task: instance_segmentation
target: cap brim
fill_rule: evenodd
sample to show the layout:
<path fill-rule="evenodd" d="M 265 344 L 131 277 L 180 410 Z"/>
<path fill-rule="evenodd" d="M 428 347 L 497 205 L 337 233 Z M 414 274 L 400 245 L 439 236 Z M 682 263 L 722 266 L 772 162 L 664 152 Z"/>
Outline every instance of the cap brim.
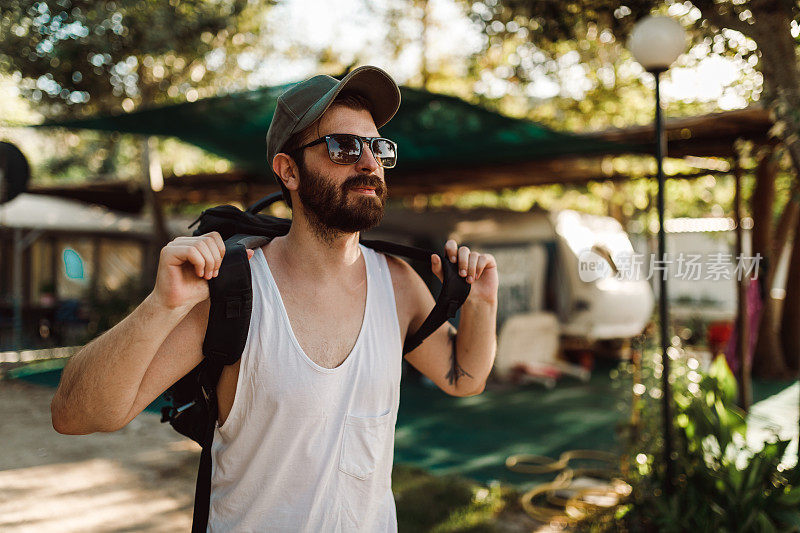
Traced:
<path fill-rule="evenodd" d="M 388 74 L 379 68 L 371 66 L 361 66 L 350 72 L 322 98 L 313 105 L 303 116 L 293 130 L 293 132 L 301 131 L 323 115 L 339 93 L 346 89 L 360 93 L 371 102 L 373 119 L 377 128 L 383 127 L 393 117 L 399 108 L 401 96 L 398 86 Z"/>

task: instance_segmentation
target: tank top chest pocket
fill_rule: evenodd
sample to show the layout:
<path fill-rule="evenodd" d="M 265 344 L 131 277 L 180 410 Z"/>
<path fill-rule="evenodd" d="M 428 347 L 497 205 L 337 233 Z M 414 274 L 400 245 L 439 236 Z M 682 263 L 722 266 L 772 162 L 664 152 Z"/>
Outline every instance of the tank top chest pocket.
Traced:
<path fill-rule="evenodd" d="M 390 408 L 385 414 L 371 417 L 356 416 L 348 413 L 345 418 L 339 463 L 338 467 L 340 471 L 359 479 L 367 479 L 375 470 L 384 450 L 392 413 Z"/>

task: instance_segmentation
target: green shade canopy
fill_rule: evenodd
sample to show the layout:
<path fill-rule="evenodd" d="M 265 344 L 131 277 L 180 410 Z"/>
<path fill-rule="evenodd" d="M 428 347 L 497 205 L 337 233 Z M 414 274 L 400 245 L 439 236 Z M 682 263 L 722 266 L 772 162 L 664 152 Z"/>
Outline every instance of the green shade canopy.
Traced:
<path fill-rule="evenodd" d="M 575 134 L 558 132 L 530 121 L 507 117 L 454 97 L 403 87 L 401 107 L 394 118 L 381 129 L 381 134 L 398 142 L 398 171 L 521 162 L 552 158 L 570 155 L 585 156 L 646 151 L 640 144 L 618 143 Z M 291 85 L 283 85 L 142 110 L 122 115 L 102 115 L 81 119 L 46 122 L 40 126 L 75 128 L 138 134 L 175 137 L 230 160 L 242 169 L 263 172 L 267 169 L 265 138 L 278 96 Z"/>

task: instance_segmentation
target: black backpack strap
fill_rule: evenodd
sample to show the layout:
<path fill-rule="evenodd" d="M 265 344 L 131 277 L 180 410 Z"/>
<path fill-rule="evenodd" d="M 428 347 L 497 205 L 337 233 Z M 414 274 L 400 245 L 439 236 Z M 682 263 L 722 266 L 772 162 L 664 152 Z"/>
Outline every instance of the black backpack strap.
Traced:
<path fill-rule="evenodd" d="M 458 267 L 442 254 L 437 254 L 443 266 L 443 280 L 442 287 L 433 309 L 417 331 L 405 339 L 403 350 L 404 355 L 413 350 L 450 318 L 455 317 L 456 313 L 466 300 L 469 294 L 471 286 L 458 274 Z M 434 252 L 420 248 L 377 240 L 362 240 L 361 244 L 380 252 L 407 257 L 429 263 L 431 256 Z"/>
<path fill-rule="evenodd" d="M 205 366 L 200 375 L 201 389 L 208 413 L 203 439 L 201 443 L 202 449 L 196 482 L 192 527 L 192 533 L 206 533 L 210 509 L 210 501 L 212 460 L 211 453 L 218 414 L 216 387 L 224 365 L 211 360 L 205 360 Z"/>
<path fill-rule="evenodd" d="M 452 263 L 442 254 L 438 254 L 443 266 L 443 286 L 433 309 L 421 326 L 414 334 L 407 337 L 404 343 L 403 351 L 404 355 L 416 348 L 431 334 L 450 318 L 454 317 L 458 309 L 463 305 L 470 291 L 470 286 L 458 273 L 457 266 Z M 417 247 L 409 246 L 378 240 L 361 240 L 361 244 L 380 252 L 416 259 L 428 264 L 431 256 L 434 252 Z M 275 192 L 261 199 L 247 208 L 246 212 L 255 215 L 271 204 L 283 199 L 282 192 Z"/>
<path fill-rule="evenodd" d="M 283 199 L 283 192 L 276 192 L 270 194 L 254 203 L 246 209 L 246 213 L 247 212 L 254 215 L 260 212 L 266 207 L 271 204 Z"/>
<path fill-rule="evenodd" d="M 220 270 L 223 275 L 208 280 L 210 297 L 209 319 L 203 344 L 204 366 L 198 375 L 203 399 L 206 404 L 208 415 L 201 442 L 202 450 L 196 483 L 192 533 L 206 533 L 209 514 L 212 461 L 211 452 L 218 413 L 218 406 L 216 389 L 223 367 L 239 360 L 246 343 L 252 308 L 252 289 L 250 268 L 247 250 L 264 244 L 270 240 L 265 237 L 236 234 L 225 241 L 226 250 Z"/>
<path fill-rule="evenodd" d="M 246 343 L 252 308 L 252 293 L 251 274 L 247 250 L 267 243 L 270 239 L 265 237 L 236 234 L 225 241 L 225 252 L 219 272 L 223 274 L 209 280 L 210 306 L 208 323 L 203 345 L 203 355 L 223 365 L 232 364 L 239 360 Z"/>
<path fill-rule="evenodd" d="M 203 345 L 203 355 L 224 365 L 235 363 L 240 358 L 246 342 L 252 307 L 252 291 L 250 266 L 246 251 L 269 242 L 269 237 L 237 234 L 225 240 L 226 251 L 219 271 L 225 274 L 208 280 L 211 304 L 207 329 Z M 471 287 L 458 273 L 458 268 L 442 254 L 438 254 L 443 266 L 443 284 L 434 308 L 417 331 L 405 339 L 403 353 L 408 354 L 450 318 L 454 317 L 467 298 Z M 421 248 L 378 240 L 362 240 L 361 244 L 380 252 L 411 258 L 428 263 L 433 252 Z M 258 210 L 275 201 L 281 193 L 275 193 L 256 203 L 247 210 Z"/>

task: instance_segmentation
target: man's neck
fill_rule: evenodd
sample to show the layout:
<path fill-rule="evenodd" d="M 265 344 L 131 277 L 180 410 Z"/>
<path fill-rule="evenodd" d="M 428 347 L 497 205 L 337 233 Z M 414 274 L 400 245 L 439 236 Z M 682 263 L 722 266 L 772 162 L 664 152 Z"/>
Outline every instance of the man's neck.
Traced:
<path fill-rule="evenodd" d="M 359 233 L 348 233 L 334 232 L 322 234 L 314 229 L 305 216 L 297 214 L 293 217 L 290 229 L 286 236 L 274 239 L 278 245 L 276 250 L 281 262 L 294 272 L 301 272 L 307 276 L 319 276 L 345 272 L 349 270 L 359 261 L 361 253 L 359 246 Z"/>

